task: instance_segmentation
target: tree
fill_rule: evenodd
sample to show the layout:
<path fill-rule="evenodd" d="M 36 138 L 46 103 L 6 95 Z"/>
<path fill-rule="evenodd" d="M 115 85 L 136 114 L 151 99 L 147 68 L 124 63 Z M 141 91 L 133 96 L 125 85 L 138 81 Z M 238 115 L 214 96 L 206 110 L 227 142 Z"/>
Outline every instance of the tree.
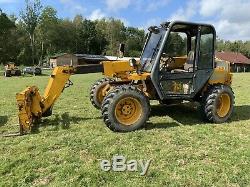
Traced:
<path fill-rule="evenodd" d="M 81 33 L 82 26 L 83 16 L 81 15 L 76 15 L 73 21 L 74 26 L 75 30 L 75 37 L 76 35 L 75 40 L 75 52 L 78 53 L 80 52 L 78 52 L 80 48 L 79 43 L 80 43 L 81 35 L 80 37 Z"/>
<path fill-rule="evenodd" d="M 0 63 L 6 63 L 9 61 L 16 61 L 16 45 L 15 38 L 13 38 L 13 34 L 15 30 L 16 27 L 14 22 L 9 19 L 6 14 L 1 11 L 0 12 Z"/>
<path fill-rule="evenodd" d="M 57 53 L 74 53 L 75 51 L 75 41 L 76 35 L 74 25 L 71 20 L 67 20 L 68 19 L 64 20 L 59 20 L 57 31 L 57 33 L 59 37 L 58 39 L 54 41 L 57 48 Z"/>
<path fill-rule="evenodd" d="M 144 30 L 139 30 L 138 28 L 128 27 L 126 30 L 126 52 L 125 50 L 126 55 L 134 57 L 139 57 L 143 49 L 145 37 L 145 33 Z"/>
<path fill-rule="evenodd" d="M 187 38 L 181 38 L 183 37 L 179 34 L 181 33 L 171 33 L 169 38 L 168 41 L 167 45 L 165 45 L 165 47 L 164 51 L 167 51 L 168 53 L 168 55 L 173 56 L 181 56 L 186 54 L 187 48 L 186 50 L 185 39 Z"/>
<path fill-rule="evenodd" d="M 95 28 L 95 23 L 89 20 L 87 20 L 85 19 L 82 24 L 81 40 L 82 46 L 82 51 L 89 54 L 96 54 L 98 49 L 98 47 L 96 45 L 97 41 L 96 36 L 97 36 L 97 32 Z M 81 52 L 80 50 L 79 52 Z"/>
<path fill-rule="evenodd" d="M 75 30 L 75 52 L 78 53 L 98 54 L 101 53 L 100 49 L 98 45 L 98 37 L 96 27 L 96 23 L 90 20 L 84 19 L 81 15 L 77 15 L 74 19 L 73 22 Z"/>
<path fill-rule="evenodd" d="M 31 51 L 32 57 L 32 64 L 35 65 L 35 30 L 38 24 L 41 12 L 42 6 L 40 2 L 40 0 L 35 0 L 33 1 L 29 0 L 25 0 L 26 4 L 26 6 L 25 10 L 21 11 L 20 16 L 23 23 L 24 23 L 25 29 L 29 36 L 30 40 Z"/>
<path fill-rule="evenodd" d="M 97 54 L 102 54 L 100 53 L 106 54 L 107 48 L 107 47 L 109 44 L 108 39 L 106 35 L 107 32 L 106 31 L 107 24 L 105 19 L 101 19 L 103 20 L 96 20 L 95 23 L 95 28 L 97 32 L 97 44 L 99 48 L 99 53 Z"/>
<path fill-rule="evenodd" d="M 38 41 L 40 52 L 40 61 L 44 58 L 57 52 L 57 46 L 54 44 L 56 43 L 55 41 L 59 39 L 60 36 L 58 34 L 58 23 L 59 21 L 57 17 L 57 11 L 52 7 L 48 6 L 43 9 L 40 17 L 40 21 L 37 29 L 38 35 Z"/>
<path fill-rule="evenodd" d="M 126 39 L 126 28 L 121 20 L 119 20 L 112 18 L 108 18 L 110 19 L 103 19 L 98 21 L 96 25 L 96 27 L 97 31 L 102 33 L 102 34 L 108 42 L 107 49 L 106 53 L 109 55 L 117 55 L 117 50 L 120 43 L 125 43 Z"/>
<path fill-rule="evenodd" d="M 239 52 L 246 56 L 246 57 L 250 58 L 250 41 L 246 41 L 244 42 L 240 40 L 238 41 L 225 41 L 221 39 L 217 39 L 216 50 L 219 51 L 224 51 Z"/>

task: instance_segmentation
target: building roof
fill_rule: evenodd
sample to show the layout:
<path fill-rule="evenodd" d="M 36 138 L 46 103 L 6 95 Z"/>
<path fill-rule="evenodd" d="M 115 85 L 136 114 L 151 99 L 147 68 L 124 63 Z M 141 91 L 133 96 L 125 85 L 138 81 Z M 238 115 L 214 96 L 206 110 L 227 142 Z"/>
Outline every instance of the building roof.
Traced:
<path fill-rule="evenodd" d="M 62 54 L 58 54 L 50 57 L 51 59 L 55 59 L 62 56 L 69 55 L 73 55 L 77 57 L 79 59 L 81 59 L 89 61 L 98 61 L 96 62 L 103 61 L 114 61 L 118 60 L 119 61 L 124 60 L 126 61 L 132 58 L 133 57 L 127 57 L 119 58 L 116 56 L 109 56 L 99 55 L 83 54 L 76 54 L 60 53 Z M 134 58 L 137 60 L 140 58 Z"/>
<path fill-rule="evenodd" d="M 96 55 L 84 54 L 75 54 L 75 56 L 79 59 L 91 60 L 102 61 L 109 60 L 104 56 L 100 55 Z"/>
<path fill-rule="evenodd" d="M 75 54 L 63 53 L 59 53 L 61 54 L 57 54 L 50 57 L 51 59 L 55 59 L 62 56 L 71 55 L 73 56 Z"/>
<path fill-rule="evenodd" d="M 216 52 L 215 56 L 217 57 L 215 58 L 219 58 L 219 59 L 228 61 L 233 64 L 235 63 L 236 64 L 250 64 L 250 60 L 247 57 L 240 53 L 230 52 Z"/>
<path fill-rule="evenodd" d="M 108 56 L 98 55 L 82 54 L 75 54 L 75 55 L 78 59 L 82 59 L 96 61 L 94 60 L 99 61 L 114 61 L 118 60 L 119 61 L 124 60 L 126 61 L 132 58 L 133 57 L 124 57 L 120 58 L 116 56 Z M 140 58 L 134 58 L 137 60 Z"/>

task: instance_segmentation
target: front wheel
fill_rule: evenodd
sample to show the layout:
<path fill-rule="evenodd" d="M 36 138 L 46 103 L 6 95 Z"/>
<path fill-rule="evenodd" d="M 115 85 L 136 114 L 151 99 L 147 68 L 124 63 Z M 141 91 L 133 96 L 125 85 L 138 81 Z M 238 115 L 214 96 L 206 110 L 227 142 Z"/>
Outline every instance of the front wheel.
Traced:
<path fill-rule="evenodd" d="M 224 85 L 217 85 L 212 87 L 211 87 L 205 96 L 204 95 L 202 106 L 205 118 L 209 121 L 215 123 L 222 123 L 228 120 L 231 116 L 233 112 L 234 108 L 234 94 L 231 88 L 231 87 Z"/>
<path fill-rule="evenodd" d="M 148 98 L 144 94 L 143 92 L 132 86 L 125 85 L 111 91 L 105 98 L 102 105 L 102 113 L 104 121 L 108 128 L 109 128 L 113 131 L 124 132 L 128 132 L 136 130 L 140 128 L 145 124 L 148 119 L 150 111 L 150 106 Z"/>
<path fill-rule="evenodd" d="M 6 70 L 4 73 L 4 76 L 7 77 L 11 77 L 11 73 L 10 70 Z"/>

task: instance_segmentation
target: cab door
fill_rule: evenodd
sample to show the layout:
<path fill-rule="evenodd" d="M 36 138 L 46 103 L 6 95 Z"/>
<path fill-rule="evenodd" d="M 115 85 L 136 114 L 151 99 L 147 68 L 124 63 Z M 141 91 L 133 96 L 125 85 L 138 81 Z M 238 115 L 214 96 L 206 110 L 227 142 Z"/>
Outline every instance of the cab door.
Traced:
<path fill-rule="evenodd" d="M 209 79 L 213 72 L 214 66 L 214 48 L 215 32 L 213 27 L 209 26 L 197 26 L 192 28 L 189 33 L 193 33 L 186 37 L 181 36 L 181 38 L 184 42 L 182 44 L 183 46 L 186 41 L 186 57 L 191 51 L 194 55 L 191 67 L 188 57 L 185 63 L 182 67 L 177 66 L 169 69 L 160 69 L 159 74 L 159 84 L 164 99 L 178 98 L 189 99 L 194 97 L 204 86 Z M 167 49 L 167 53 L 171 55 L 168 51 L 179 49 L 176 48 L 177 44 L 170 40 L 166 42 L 167 47 L 169 45 L 173 48 Z M 189 68 L 185 68 L 187 62 L 192 69 L 190 72 Z M 175 54 L 179 53 L 175 51 L 174 55 L 173 60 L 177 57 Z M 177 64 L 175 59 L 172 63 Z M 181 43 L 180 41 L 178 45 Z M 175 45 L 171 44 L 174 43 Z"/>
<path fill-rule="evenodd" d="M 198 27 L 194 27 L 195 36 L 191 38 L 191 35 L 186 33 L 184 29 L 182 32 L 175 31 L 175 27 L 179 29 L 180 25 L 177 25 L 172 27 L 173 31 L 170 34 L 165 44 L 162 55 L 160 60 L 159 79 L 159 86 L 161 90 L 164 99 L 176 97 L 189 97 L 194 91 L 193 84 L 195 73 L 196 49 L 195 51 L 197 45 Z M 164 56 L 166 56 L 168 62 L 164 62 Z M 161 68 L 164 63 L 168 67 Z"/>
<path fill-rule="evenodd" d="M 211 76 L 213 72 L 214 68 L 215 49 L 214 48 L 215 40 L 215 36 L 216 36 L 214 28 L 210 26 L 200 26 L 199 29 L 199 42 L 197 54 L 198 54 L 198 59 L 196 62 L 196 69 L 193 82 L 194 82 L 194 94 L 198 93 L 204 86 Z"/>

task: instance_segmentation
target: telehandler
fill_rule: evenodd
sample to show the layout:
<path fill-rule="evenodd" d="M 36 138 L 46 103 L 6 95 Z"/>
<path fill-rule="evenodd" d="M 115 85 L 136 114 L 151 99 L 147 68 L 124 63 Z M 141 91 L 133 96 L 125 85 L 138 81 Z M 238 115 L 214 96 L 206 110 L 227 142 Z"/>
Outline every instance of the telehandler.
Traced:
<path fill-rule="evenodd" d="M 5 67 L 4 76 L 6 77 L 17 76 L 21 76 L 21 70 L 14 64 L 16 63 L 11 63 L 11 62 L 5 65 Z"/>
<path fill-rule="evenodd" d="M 126 132 L 133 131 L 144 126 L 149 117 L 150 113 L 150 100 L 158 100 L 160 103 L 167 104 L 185 101 L 194 101 L 200 103 L 206 120 L 215 123 L 222 123 L 228 120 L 233 112 L 234 104 L 234 94 L 231 87 L 232 79 L 232 75 L 230 72 L 230 63 L 223 61 L 215 60 L 215 49 L 216 33 L 213 25 L 175 21 L 162 23 L 160 26 L 153 26 L 149 28 L 149 32 L 139 62 L 132 58 L 128 61 L 106 62 L 102 62 L 105 78 L 97 81 L 92 87 L 90 93 L 90 100 L 95 107 L 101 110 L 104 122 L 112 131 Z M 54 69 L 43 97 L 39 95 L 37 86 L 29 87 L 22 92 L 17 94 L 17 101 L 19 109 L 19 121 L 21 133 L 27 133 L 32 129 L 34 122 L 38 121 L 41 117 L 45 117 L 52 114 L 52 107 L 66 85 L 71 85 L 71 82 L 67 83 L 71 74 L 75 72 L 76 68 L 69 66 L 57 67 Z"/>

